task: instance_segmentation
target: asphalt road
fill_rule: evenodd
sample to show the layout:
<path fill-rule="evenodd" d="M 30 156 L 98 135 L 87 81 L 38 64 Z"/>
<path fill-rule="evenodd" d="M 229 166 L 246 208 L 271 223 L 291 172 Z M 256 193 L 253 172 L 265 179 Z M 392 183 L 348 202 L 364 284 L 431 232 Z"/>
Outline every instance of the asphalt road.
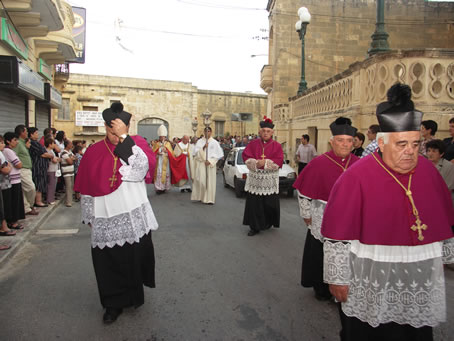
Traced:
<path fill-rule="evenodd" d="M 236 199 L 233 190 L 223 188 L 221 174 L 218 175 L 216 204 L 212 206 L 190 202 L 190 193 L 181 193 L 174 189 L 158 197 L 149 186 L 150 200 L 160 226 L 153 236 L 155 246 L 157 288 L 145 290 L 145 304 L 139 308 L 126 310 L 113 325 L 107 326 L 102 323 L 102 310 L 99 300 L 90 254 L 90 232 L 87 226 L 80 224 L 80 207 L 76 203 L 71 209 L 61 205 L 8 263 L 0 265 L 0 340 L 256 340 L 338 340 L 339 323 L 336 306 L 332 303 L 316 301 L 310 289 L 304 289 L 299 285 L 302 254 L 306 230 L 299 216 L 296 198 L 281 197 L 281 228 L 270 230 L 253 237 L 246 236 L 248 228 L 241 225 L 245 199 Z M 452 340 L 454 334 L 453 317 L 454 299 L 452 295 L 454 284 L 454 272 L 448 271 L 446 275 L 448 299 L 448 320 L 452 323 L 446 323 L 435 330 L 436 340 Z"/>

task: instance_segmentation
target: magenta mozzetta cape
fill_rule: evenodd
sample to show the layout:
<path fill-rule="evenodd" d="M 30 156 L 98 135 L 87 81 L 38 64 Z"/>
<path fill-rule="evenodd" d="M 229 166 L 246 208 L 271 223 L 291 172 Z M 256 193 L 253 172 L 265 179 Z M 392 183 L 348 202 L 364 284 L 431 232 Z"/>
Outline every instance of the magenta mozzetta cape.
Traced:
<path fill-rule="evenodd" d="M 328 201 L 331 190 L 337 180 L 344 172 L 342 168 L 324 155 L 327 155 L 344 167 L 348 164 L 347 169 L 359 159 L 356 155 L 351 154 L 343 160 L 339 157 L 335 155 L 333 151 L 330 151 L 315 158 L 310 162 L 308 164 L 299 175 L 293 186 L 296 189 L 303 195 L 309 198 L 319 200 Z M 349 157 L 351 157 L 350 161 L 348 163 Z"/>
<path fill-rule="evenodd" d="M 265 159 L 269 159 L 275 163 L 280 167 L 282 167 L 283 161 L 283 152 L 281 144 L 276 141 L 271 140 L 265 144 L 259 137 L 257 139 L 250 141 L 244 150 L 242 156 L 243 160 L 245 161 L 252 158 L 258 160 L 262 159 L 261 155 L 264 153 Z"/>
<path fill-rule="evenodd" d="M 411 191 L 422 222 L 428 226 L 427 230 L 423 232 L 424 240 L 419 242 L 417 232 L 410 230 L 415 221 L 410 203 L 403 189 L 377 162 L 371 154 L 353 166 L 337 181 L 332 190 L 324 214 L 321 232 L 324 237 L 337 240 L 357 240 L 364 244 L 375 245 L 396 245 L 409 246 L 427 244 L 451 238 L 453 234 L 451 228 L 454 223 L 454 212 L 450 193 L 442 177 L 432 163 L 420 155 L 417 166 L 412 172 Z M 391 171 L 404 186 L 408 186 L 409 174 L 401 174 Z M 374 155 L 384 164 L 379 154 L 375 151 Z"/>
<path fill-rule="evenodd" d="M 118 189 L 122 182 L 122 177 L 119 171 L 121 164 L 120 158 L 117 162 L 117 170 L 116 175 L 117 181 L 114 182 L 113 187 L 110 187 L 110 183 L 109 178 L 111 178 L 113 173 L 114 160 L 111 154 L 108 150 L 104 141 L 106 141 L 108 146 L 113 154 L 116 146 L 111 143 L 106 138 L 89 147 L 82 158 L 78 170 L 75 183 L 74 190 L 84 195 L 89 195 L 95 197 L 108 195 Z M 149 164 L 149 168 L 144 181 L 148 184 L 152 182 L 156 161 L 155 153 L 151 149 L 145 139 L 139 136 L 131 136 L 137 146 L 141 148 L 147 156 Z"/>

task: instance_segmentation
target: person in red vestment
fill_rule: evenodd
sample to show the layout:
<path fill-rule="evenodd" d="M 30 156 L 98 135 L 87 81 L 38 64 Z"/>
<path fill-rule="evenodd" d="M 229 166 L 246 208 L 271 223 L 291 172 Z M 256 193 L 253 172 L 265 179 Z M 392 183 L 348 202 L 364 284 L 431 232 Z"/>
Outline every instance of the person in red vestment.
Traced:
<path fill-rule="evenodd" d="M 298 198 L 300 209 L 300 214 L 304 221 L 308 229 L 304 249 L 302 265 L 301 285 L 304 287 L 312 287 L 314 291 L 316 299 L 321 300 L 327 300 L 332 298 L 327 284 L 323 282 L 323 238 L 320 232 L 321 225 L 324 212 L 329 196 L 334 184 L 341 175 L 359 159 L 359 158 L 351 153 L 353 142 L 353 138 L 356 133 L 357 129 L 351 126 L 351 120 L 347 118 L 341 117 L 334 121 L 330 126 L 333 137 L 329 140 L 332 150 L 317 157 L 308 164 L 299 175 L 293 186 L 298 190 Z"/>
<path fill-rule="evenodd" d="M 260 137 L 248 143 L 241 156 L 249 169 L 249 173 L 246 180 L 245 189 L 247 195 L 243 221 L 243 225 L 248 225 L 250 229 L 247 236 L 253 236 L 264 230 L 268 229 L 273 226 L 277 228 L 280 226 L 279 184 L 279 168 L 281 168 L 283 163 L 283 152 L 281 144 L 272 139 L 274 125 L 270 119 L 265 117 L 260 123 Z"/>
<path fill-rule="evenodd" d="M 126 307 L 132 306 L 138 307 L 144 303 L 144 285 L 151 288 L 155 287 L 155 259 L 151 232 L 159 227 L 147 196 L 146 183 L 150 184 L 153 179 L 156 157 L 145 139 L 139 136 L 128 136 L 131 115 L 123 110 L 121 103 L 113 103 L 112 107 L 103 111 L 106 129 L 106 137 L 88 148 L 80 162 L 74 189 L 81 194 L 82 222 L 91 226 L 92 257 L 101 303 L 105 311 L 103 318 L 104 323 L 113 323 Z"/>
<path fill-rule="evenodd" d="M 339 311 L 342 327 L 340 340 L 433 340 L 432 327 L 446 320 L 446 299 L 443 263 L 454 263 L 454 239 L 451 227 L 454 223 L 454 211 L 449 190 L 440 174 L 430 161 L 418 155 L 421 137 L 420 127 L 423 114 L 415 109 L 411 97 L 411 90 L 409 86 L 398 83 L 390 88 L 387 93 L 388 101 L 378 105 L 376 113 L 381 131 L 377 136 L 379 150 L 363 158 L 347 170 L 338 180 L 331 191 L 325 211 L 321 231 L 324 238 L 324 281 L 329 284 L 330 291 L 341 304 Z"/>

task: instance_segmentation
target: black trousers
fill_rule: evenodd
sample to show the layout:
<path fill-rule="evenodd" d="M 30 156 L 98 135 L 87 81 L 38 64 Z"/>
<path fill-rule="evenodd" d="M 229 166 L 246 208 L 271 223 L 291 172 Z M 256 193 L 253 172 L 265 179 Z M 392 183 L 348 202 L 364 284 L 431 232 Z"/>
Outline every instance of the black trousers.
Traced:
<path fill-rule="evenodd" d="M 341 308 L 341 304 L 339 302 L 339 311 L 342 328 L 340 333 L 341 341 L 420 341 L 433 341 L 432 327 L 424 327 L 416 328 L 409 325 L 401 325 L 393 322 L 382 324 L 375 328 L 365 322 L 363 322 L 357 318 L 345 315 Z"/>
<path fill-rule="evenodd" d="M 302 173 L 301 172 L 307 164 L 308 163 L 304 163 L 300 162 L 298 164 L 298 174 Z"/>

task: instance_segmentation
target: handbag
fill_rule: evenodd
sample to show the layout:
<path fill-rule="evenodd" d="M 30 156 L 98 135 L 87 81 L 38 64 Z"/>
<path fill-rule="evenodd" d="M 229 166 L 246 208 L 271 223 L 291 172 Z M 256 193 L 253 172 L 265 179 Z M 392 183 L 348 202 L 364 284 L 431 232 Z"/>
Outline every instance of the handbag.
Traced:
<path fill-rule="evenodd" d="M 55 177 L 61 177 L 62 175 L 61 169 L 59 164 L 58 167 L 58 168 L 55 173 Z"/>

